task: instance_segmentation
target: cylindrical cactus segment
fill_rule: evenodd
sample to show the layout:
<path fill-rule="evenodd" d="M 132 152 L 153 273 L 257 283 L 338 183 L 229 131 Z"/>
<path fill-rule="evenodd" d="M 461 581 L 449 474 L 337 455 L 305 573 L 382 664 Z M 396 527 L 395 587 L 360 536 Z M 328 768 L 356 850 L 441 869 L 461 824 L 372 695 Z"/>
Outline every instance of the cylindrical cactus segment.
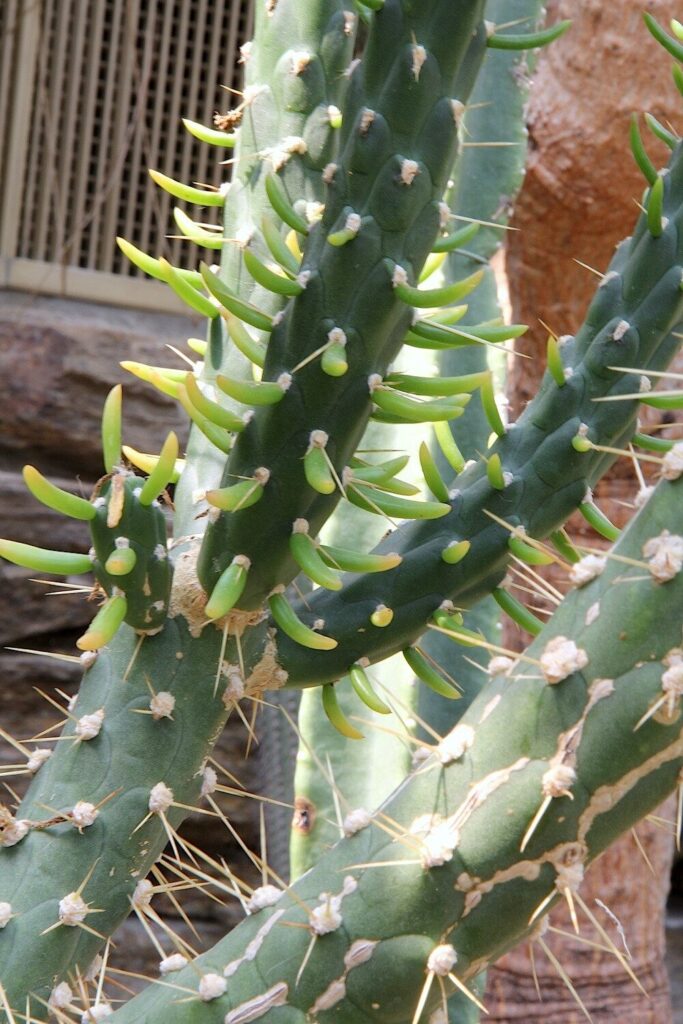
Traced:
<path fill-rule="evenodd" d="M 269 334 L 262 385 L 271 387 L 287 373 L 292 384 L 275 406 L 257 407 L 253 419 L 236 440 L 225 469 L 224 483 L 253 474 L 255 466 L 267 466 L 271 474 L 265 493 L 277 496 L 244 513 L 221 515 L 207 527 L 199 559 L 199 577 L 208 592 L 235 554 L 248 553 L 253 565 L 240 607 L 258 608 L 275 586 L 289 583 L 299 569 L 290 551 L 289 539 L 295 519 L 307 519 L 314 537 L 343 494 L 332 473 L 327 491 L 314 487 L 303 463 L 314 431 L 328 435 L 325 451 L 339 480 L 357 445 L 373 407 L 370 380 L 383 377 L 411 323 L 411 302 L 449 303 L 477 281 L 432 295 L 412 288 L 438 233 L 441 213 L 440 203 L 456 148 L 461 101 L 455 101 L 452 90 L 465 55 L 475 62 L 483 56 L 485 40 L 473 34 L 481 19 L 482 0 L 458 4 L 437 0 L 417 5 L 388 0 L 372 21 L 364 57 L 353 71 L 344 112 L 340 153 L 323 173 L 327 186 L 323 218 L 309 228 L 298 280 L 304 287 Z M 299 55 L 296 74 L 285 81 L 293 89 L 313 88 L 318 62 Z M 458 416 L 462 407 L 449 399 L 423 404 L 423 416 Z M 343 336 L 347 369 L 320 363 L 326 349 Z M 398 416 L 418 417 L 411 400 L 388 390 L 380 399 L 398 404 Z M 277 148 L 264 163 L 266 171 L 278 170 L 274 159 L 282 159 Z M 386 514 L 403 515 L 394 502 Z M 289 188 L 289 201 L 299 199 Z"/>
<path fill-rule="evenodd" d="M 90 522 L 93 545 L 93 570 L 98 581 L 109 596 L 116 590 L 126 596 L 125 621 L 136 630 L 147 633 L 159 631 L 166 623 L 173 571 L 168 555 L 166 519 L 159 503 L 150 497 L 148 482 L 125 470 L 118 470 L 110 477 L 105 479 L 94 502 L 96 515 Z M 169 466 L 173 465 L 175 457 L 171 450 Z"/>
<path fill-rule="evenodd" d="M 187 812 L 181 805 L 192 805 L 212 779 L 202 774 L 205 761 L 229 711 L 224 694 L 229 678 L 220 669 L 222 631 L 210 625 L 197 643 L 182 615 L 177 615 L 158 636 L 140 636 L 124 625 L 106 648 L 81 656 L 87 669 L 78 702 L 70 708 L 64 735 L 49 759 L 39 769 L 16 817 L 29 824 L 24 837 L 13 846 L 0 849 L 0 900 L 12 903 L 11 930 L 0 931 L 0 979 L 9 1005 L 24 1013 L 30 996 L 31 1021 L 47 1020 L 47 1001 L 55 982 L 85 973 L 106 938 L 130 912 L 138 882 L 144 877 Z M 80 889 L 87 908 L 82 927 L 72 926 L 60 916 L 60 901 Z M 69 814 L 83 800 L 99 809 L 87 826 L 80 829 Z M 54 818 L 57 811 L 65 817 L 46 828 L 42 823 Z"/>
<path fill-rule="evenodd" d="M 422 1002 L 425 1022 L 456 989 L 471 993 L 475 977 L 513 944 L 541 936 L 544 913 L 560 898 L 572 899 L 581 918 L 593 915 L 577 891 L 589 861 L 681 784 L 683 672 L 678 609 L 683 601 L 683 481 L 662 482 L 646 507 L 620 539 L 602 574 L 568 596 L 550 623 L 504 676 L 492 676 L 459 725 L 425 750 L 427 757 L 377 814 L 349 813 L 343 839 L 269 908 L 253 914 L 221 942 L 174 977 L 174 983 L 196 992 L 201 975 L 211 972 L 230 979 L 227 990 L 207 1008 L 199 1000 L 181 1004 L 172 988 L 152 985 L 115 1015 L 112 1024 L 174 1024 L 187 1021 L 271 1019 L 289 1022 L 411 1024 Z"/>
<path fill-rule="evenodd" d="M 335 650 L 324 655 L 304 653 L 283 636 L 278 642 L 278 658 L 292 681 L 304 684 L 334 680 L 361 657 L 379 660 L 414 641 L 443 602 L 451 599 L 458 607 L 470 607 L 503 579 L 511 545 L 531 547 L 524 538 L 542 538 L 557 530 L 573 509 L 588 501 L 587 492 L 634 433 L 637 400 L 595 401 L 638 393 L 641 373 L 662 369 L 679 347 L 683 312 L 683 144 L 678 144 L 664 178 L 665 229 L 657 238 L 649 231 L 646 214 L 640 218 L 633 238 L 619 246 L 576 338 L 564 338 L 560 350 L 567 377 L 560 387 L 551 373 L 546 373 L 538 395 L 487 456 L 464 470 L 457 479 L 450 513 L 433 521 L 401 526 L 376 549 L 398 551 L 403 559 L 394 571 L 372 577 L 346 578 L 340 593 L 317 592 L 296 610 L 302 621 L 324 619 L 326 631 L 339 642 Z M 379 634 L 365 632 L 368 613 L 379 603 L 394 609 L 393 622 Z M 465 558 L 453 565 L 440 557 L 450 544 L 468 539 L 471 546 Z M 578 436 L 589 442 L 578 452 L 572 442 Z M 549 557 L 535 549 L 535 557 Z"/>

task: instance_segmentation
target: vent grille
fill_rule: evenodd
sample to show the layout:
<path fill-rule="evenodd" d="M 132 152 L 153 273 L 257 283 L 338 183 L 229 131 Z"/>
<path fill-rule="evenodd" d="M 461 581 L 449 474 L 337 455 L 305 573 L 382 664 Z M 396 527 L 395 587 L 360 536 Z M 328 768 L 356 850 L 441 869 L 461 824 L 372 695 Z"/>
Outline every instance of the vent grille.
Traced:
<path fill-rule="evenodd" d="M 149 166 L 182 181 L 219 185 L 229 174 L 218 162 L 230 153 L 202 145 L 183 129 L 182 116 L 211 125 L 214 112 L 232 105 L 222 85 L 237 89 L 240 81 L 239 47 L 250 34 L 250 0 L 0 0 L 0 137 L 11 136 L 20 153 L 2 147 L 0 172 L 3 200 L 2 256 L 8 261 L 34 261 L 36 265 L 145 278 L 119 252 L 114 239 L 120 234 L 139 247 L 185 266 L 197 259 L 192 243 L 165 237 L 173 233 L 172 198 L 155 187 L 146 172 Z M 96 275 L 88 275 L 93 299 L 98 297 Z M 167 294 L 150 282 L 154 295 Z M 111 280 L 105 298 L 112 295 Z"/>

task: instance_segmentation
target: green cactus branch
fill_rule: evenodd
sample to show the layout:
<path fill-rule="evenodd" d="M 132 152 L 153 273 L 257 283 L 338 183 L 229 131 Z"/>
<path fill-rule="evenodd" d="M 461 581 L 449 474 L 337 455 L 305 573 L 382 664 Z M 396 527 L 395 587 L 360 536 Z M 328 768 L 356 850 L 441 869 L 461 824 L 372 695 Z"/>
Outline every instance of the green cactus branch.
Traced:
<path fill-rule="evenodd" d="M 338 640 L 335 651 L 305 653 L 286 636 L 277 637 L 278 660 L 296 686 L 334 680 L 362 656 L 377 661 L 411 644 L 445 600 L 466 608 L 486 594 L 503 579 L 510 552 L 511 529 L 521 530 L 540 540 L 559 528 L 577 506 L 591 506 L 588 491 L 616 457 L 604 448 L 621 448 L 635 433 L 637 400 L 621 401 L 620 396 L 638 394 L 642 377 L 665 366 L 679 347 L 683 302 L 680 229 L 683 152 L 679 143 L 666 172 L 658 179 L 663 182 L 662 233 L 655 236 L 649 229 L 647 213 L 640 218 L 633 237 L 618 248 L 576 337 L 561 339 L 562 385 L 547 371 L 538 395 L 485 458 L 461 472 L 452 495 L 450 514 L 435 521 L 402 526 L 379 545 L 379 552 L 395 551 L 403 557 L 399 566 L 388 573 L 349 579 L 339 593 L 318 592 L 296 609 L 304 623 L 323 621 L 325 632 Z M 393 609 L 393 621 L 380 631 L 367 628 L 372 611 L 378 604 Z M 449 545 L 465 540 L 471 545 L 466 557 L 454 565 L 443 559 Z M 638 368 L 634 373 L 612 367 Z"/>
<path fill-rule="evenodd" d="M 581 917 L 588 915 L 577 892 L 585 867 L 617 836 L 653 808 L 680 783 L 683 760 L 680 703 L 683 692 L 680 617 L 673 611 L 683 599 L 682 482 L 663 482 L 602 565 L 602 573 L 571 594 L 527 652 L 490 679 L 461 722 L 429 754 L 376 815 L 346 819 L 347 837 L 269 908 L 255 913 L 218 945 L 172 978 L 180 989 L 197 992 L 200 977 L 215 976 L 226 981 L 225 989 L 205 1006 L 199 996 L 179 1004 L 174 990 L 154 984 L 114 1016 L 116 1024 L 197 1022 L 209 1019 L 336 1022 L 379 1021 L 409 1024 L 428 985 L 422 1021 L 442 1003 L 439 978 L 446 993 L 471 984 L 477 973 L 525 935 L 542 944 L 543 915 L 556 900 L 572 894 Z"/>
<path fill-rule="evenodd" d="M 103 417 L 104 476 L 90 502 L 61 491 L 28 466 L 26 484 L 38 500 L 88 524 L 94 550 L 86 557 L 1 541 L 0 555 L 21 565 L 68 574 L 93 568 L 104 604 L 80 641 L 84 683 L 50 755 L 46 747 L 26 751 L 26 773 L 36 776 L 16 813 L 0 805 L 0 989 L 7 1018 L 45 1019 L 59 985 L 75 984 L 130 908 L 144 915 L 148 903 L 144 877 L 181 821 L 217 782 L 206 760 L 235 703 L 273 689 L 331 684 L 353 669 L 356 689 L 363 692 L 365 666 L 406 648 L 411 667 L 439 688 L 413 643 L 429 626 L 462 633 L 457 614 L 500 587 L 511 554 L 537 562 L 549 556 L 538 546 L 578 507 L 605 533 L 613 533 L 586 494 L 633 434 L 638 401 L 678 402 L 643 390 L 679 349 L 683 316 L 682 264 L 683 149 L 674 138 L 668 168 L 652 171 L 632 139 L 649 184 L 634 236 L 618 249 L 576 338 L 551 341 L 542 389 L 517 423 L 504 428 L 486 369 L 464 378 L 457 350 L 515 338 L 521 327 L 467 322 L 461 301 L 483 275 L 418 288 L 444 251 L 474 244 L 472 230 L 455 233 L 443 194 L 455 156 L 462 113 L 488 44 L 502 60 L 525 41 L 483 22 L 484 0 L 373 0 L 355 5 L 368 27 L 363 57 L 352 63 L 358 18 L 337 0 L 268 0 L 257 4 L 255 40 L 243 50 L 247 81 L 229 133 L 188 123 L 196 137 L 236 152 L 231 188 L 207 194 L 155 172 L 154 180 L 184 202 L 223 206 L 223 235 L 177 210 L 176 226 L 204 250 L 221 252 L 221 267 L 186 271 L 122 245 L 143 270 L 161 279 L 210 319 L 207 340 L 190 343 L 203 365 L 192 372 L 129 364 L 129 369 L 180 401 L 195 425 L 183 463 L 171 434 L 157 459 L 124 449 L 147 480 L 122 466 L 120 388 L 111 391 Z M 425 1014 L 436 1006 L 450 973 L 464 985 L 529 928 L 532 911 L 577 880 L 585 863 L 677 784 L 683 752 L 677 716 L 680 696 L 680 450 L 640 437 L 668 479 L 616 548 L 617 560 L 565 605 L 516 668 L 490 681 L 465 718 L 397 791 L 386 809 L 403 831 L 389 837 L 377 815 L 328 855 L 271 909 L 257 912 L 232 936 L 177 977 L 185 992 L 156 987 L 117 1013 L 122 1024 L 223 1019 L 229 1024 L 251 1021 L 412 1021 L 425 978 L 439 979 L 425 996 Z M 432 421 L 457 477 L 451 490 L 424 459 L 435 501 L 418 502 L 396 453 L 381 463 L 356 449 L 370 418 L 392 427 Z M 419 521 L 395 530 L 369 555 L 339 536 L 320 542 L 318 534 L 343 494 L 362 509 Z M 447 427 L 469 404 L 474 392 L 498 441 L 462 470 Z M 434 379 L 401 372 L 393 363 L 404 343 L 448 352 L 454 364 Z M 179 472 L 170 545 L 160 497 Z M 295 601 L 284 591 L 301 570 L 321 586 Z M 332 686 L 323 688 L 328 716 L 349 732 Z M 386 980 L 379 1007 L 373 1006 L 379 975 Z"/>

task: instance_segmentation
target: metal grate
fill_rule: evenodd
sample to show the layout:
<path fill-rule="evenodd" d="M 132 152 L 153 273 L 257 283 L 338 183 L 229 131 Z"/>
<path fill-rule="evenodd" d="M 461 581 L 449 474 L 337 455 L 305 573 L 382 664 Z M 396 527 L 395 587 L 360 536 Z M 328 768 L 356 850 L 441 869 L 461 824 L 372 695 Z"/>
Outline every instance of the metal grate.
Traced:
<path fill-rule="evenodd" d="M 181 125 L 182 116 L 211 125 L 213 112 L 231 105 L 222 86 L 239 87 L 238 46 L 250 35 L 250 0 L 0 0 L 0 137 L 13 141 L 0 155 L 0 253 L 4 259 L 6 285 L 31 280 L 35 289 L 73 294 L 87 290 L 87 297 L 111 300 L 117 294 L 110 275 L 130 278 L 144 278 L 120 253 L 114 241 L 121 234 L 141 248 L 185 266 L 195 260 L 192 243 L 165 238 L 173 232 L 172 207 L 175 201 L 153 185 L 146 171 L 150 166 L 183 181 L 217 185 L 228 176 L 218 152 L 194 140 Z M 147 279 L 122 293 L 121 304 L 169 305 L 167 289 Z"/>

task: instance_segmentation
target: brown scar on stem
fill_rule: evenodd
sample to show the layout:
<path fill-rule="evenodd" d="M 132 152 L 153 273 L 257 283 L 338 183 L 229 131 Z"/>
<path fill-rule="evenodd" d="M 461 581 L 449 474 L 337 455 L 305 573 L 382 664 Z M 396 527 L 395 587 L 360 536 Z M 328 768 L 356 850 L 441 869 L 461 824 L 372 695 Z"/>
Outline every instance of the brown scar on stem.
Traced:
<path fill-rule="evenodd" d="M 606 678 L 600 678 L 594 680 L 588 687 L 589 698 L 581 716 L 576 723 L 558 737 L 557 750 L 548 763 L 550 768 L 561 766 L 575 768 L 579 748 L 588 716 L 597 703 L 613 694 L 615 690 L 614 681 Z"/>
<path fill-rule="evenodd" d="M 210 623 L 216 628 L 222 631 L 226 626 L 229 636 L 241 636 L 245 630 L 261 622 L 267 616 L 263 609 L 248 611 L 233 610 L 224 617 L 210 621 L 205 612 L 208 596 L 199 582 L 196 567 L 199 550 L 199 543 L 195 541 L 178 556 L 175 562 L 173 584 L 169 601 L 168 618 L 174 618 L 179 615 L 185 618 L 190 635 L 194 638 L 199 637 L 203 629 Z"/>
<path fill-rule="evenodd" d="M 649 758 L 643 763 L 630 771 L 614 784 L 602 786 L 595 790 L 588 804 L 579 818 L 577 834 L 580 841 L 584 841 L 597 817 L 610 811 L 641 781 L 669 762 L 683 757 L 683 728 L 675 741 Z"/>
<path fill-rule="evenodd" d="M 316 807 L 309 799 L 300 796 L 296 796 L 294 802 L 294 812 L 291 826 L 293 830 L 305 836 L 309 835 L 313 828 L 317 815 L 317 811 Z"/>

